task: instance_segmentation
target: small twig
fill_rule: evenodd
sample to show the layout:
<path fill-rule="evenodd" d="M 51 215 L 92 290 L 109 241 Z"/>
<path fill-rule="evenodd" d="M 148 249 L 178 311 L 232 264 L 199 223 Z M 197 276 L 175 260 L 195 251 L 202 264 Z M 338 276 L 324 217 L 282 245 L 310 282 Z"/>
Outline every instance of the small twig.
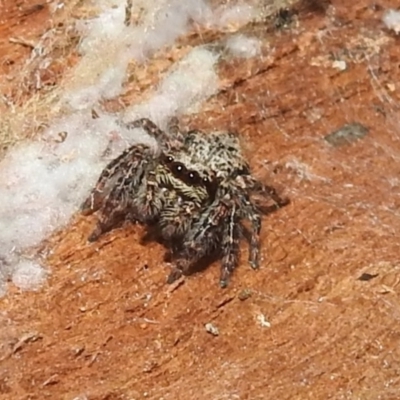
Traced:
<path fill-rule="evenodd" d="M 225 298 L 220 302 L 216 305 L 217 310 L 218 309 L 222 307 L 223 307 L 228 304 L 234 300 L 236 296 L 235 295 L 231 295 Z"/>
<path fill-rule="evenodd" d="M 14 354 L 20 350 L 22 349 L 23 345 L 27 344 L 28 343 L 32 343 L 42 338 L 42 336 L 36 332 L 31 332 L 26 334 L 14 345 L 14 346 L 12 350 L 12 354 Z"/>
<path fill-rule="evenodd" d="M 55 375 L 50 376 L 48 379 L 43 382 L 42 386 L 45 387 L 45 386 L 57 384 L 59 381 L 58 377 L 57 379 L 57 374 L 53 374 Z"/>
<path fill-rule="evenodd" d="M 9 42 L 15 44 L 21 45 L 21 46 L 29 48 L 32 50 L 35 48 L 35 44 L 22 38 L 18 38 L 13 37 L 9 38 Z"/>
<path fill-rule="evenodd" d="M 94 364 L 98 357 L 101 353 L 101 351 L 96 351 L 92 356 L 90 360 L 87 365 L 89 367 L 93 365 Z"/>
<path fill-rule="evenodd" d="M 161 323 L 155 320 L 152 320 L 147 318 L 143 318 L 144 322 L 151 324 L 158 324 Z"/>
<path fill-rule="evenodd" d="M 185 283 L 185 278 L 183 275 L 182 277 L 169 286 L 167 290 L 168 295 L 170 295 L 181 286 Z"/>
<path fill-rule="evenodd" d="M 45 5 L 43 4 L 36 4 L 31 7 L 24 10 L 21 16 L 19 17 L 26 17 L 32 14 L 42 11 L 45 7 Z"/>
<path fill-rule="evenodd" d="M 125 21 L 124 19 L 125 26 L 130 26 L 131 22 L 132 14 L 132 0 L 127 0 L 127 3 L 125 9 Z"/>
<path fill-rule="evenodd" d="M 42 338 L 42 337 L 43 336 L 36 332 L 31 332 L 22 336 L 20 340 L 14 345 L 12 349 L 1 358 L 0 361 L 2 361 L 10 357 L 14 354 L 21 350 L 24 345 L 28 343 L 32 343 Z"/>
<path fill-rule="evenodd" d="M 6 95 L 0 94 L 0 98 L 8 107 L 13 109 L 14 111 L 15 107 L 14 103 L 5 96 Z"/>

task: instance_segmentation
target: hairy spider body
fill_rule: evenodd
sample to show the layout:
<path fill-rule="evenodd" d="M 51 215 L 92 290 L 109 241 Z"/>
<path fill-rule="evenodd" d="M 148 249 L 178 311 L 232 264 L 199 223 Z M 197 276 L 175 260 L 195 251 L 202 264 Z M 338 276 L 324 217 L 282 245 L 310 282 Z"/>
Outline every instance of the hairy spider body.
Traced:
<path fill-rule="evenodd" d="M 91 193 L 82 206 L 82 211 L 86 216 L 99 210 L 99 220 L 88 241 L 94 241 L 126 219 L 137 221 L 152 228 L 169 249 L 175 265 L 168 279 L 169 284 L 191 271 L 192 266 L 207 256 L 217 253 L 222 259 L 220 286 L 225 287 L 232 272 L 238 262 L 240 239 L 245 236 L 250 243 L 249 262 L 254 269 L 259 267 L 261 215 L 287 204 L 288 200 L 280 198 L 274 189 L 261 183 L 251 175 L 249 166 L 242 153 L 238 137 L 231 132 L 212 132 L 208 134 L 197 130 L 183 132 L 171 125 L 165 133 L 148 119 L 139 119 L 128 125 L 133 128 L 142 128 L 157 140 L 157 148 L 140 144 L 134 145 L 108 164 Z M 263 207 L 251 198 L 254 193 L 271 198 L 275 204 L 271 207 Z M 250 233 L 243 223 L 246 219 L 250 222 Z"/>

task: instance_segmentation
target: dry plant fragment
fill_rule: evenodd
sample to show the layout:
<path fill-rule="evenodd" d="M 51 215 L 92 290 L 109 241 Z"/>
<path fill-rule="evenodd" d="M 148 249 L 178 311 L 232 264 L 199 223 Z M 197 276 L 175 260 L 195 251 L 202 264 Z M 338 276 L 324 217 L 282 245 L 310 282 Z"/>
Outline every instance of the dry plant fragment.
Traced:
<path fill-rule="evenodd" d="M 392 9 L 388 9 L 384 14 L 382 18 L 383 21 L 387 28 L 393 30 L 397 36 L 400 32 L 400 11 L 399 11 Z"/>
<path fill-rule="evenodd" d="M 12 349 L 3 356 L 0 360 L 1 361 L 5 360 L 6 359 L 21 350 L 25 344 L 36 342 L 38 340 L 42 338 L 42 335 L 36 332 L 29 332 L 21 337 L 18 341 L 12 348 Z"/>
<path fill-rule="evenodd" d="M 211 323 L 206 323 L 205 326 L 206 331 L 214 336 L 218 336 L 219 335 L 219 331 L 217 327 Z"/>
<path fill-rule="evenodd" d="M 333 146 L 340 146 L 352 143 L 368 134 L 369 130 L 364 126 L 357 122 L 355 123 L 351 123 L 345 125 L 333 132 L 325 136 L 326 141 Z"/>

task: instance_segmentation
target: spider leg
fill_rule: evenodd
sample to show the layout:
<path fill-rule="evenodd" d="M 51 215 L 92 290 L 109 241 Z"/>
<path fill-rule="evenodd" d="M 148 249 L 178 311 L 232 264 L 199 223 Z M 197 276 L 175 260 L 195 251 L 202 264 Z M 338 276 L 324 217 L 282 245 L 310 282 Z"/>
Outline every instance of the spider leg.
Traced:
<path fill-rule="evenodd" d="M 135 219 L 143 223 L 150 223 L 154 222 L 157 218 L 162 208 L 162 204 L 161 200 L 159 196 L 158 188 L 154 172 L 149 172 L 145 180 L 142 184 L 139 192 L 133 191 L 129 197 L 133 199 L 134 211 Z"/>
<path fill-rule="evenodd" d="M 275 188 L 271 187 L 273 186 L 266 185 L 247 174 L 244 178 L 247 184 L 248 190 L 256 192 L 262 194 L 271 198 L 275 202 L 275 207 L 271 208 L 276 209 L 287 205 L 291 201 L 287 198 L 280 197 Z M 273 211 L 271 210 L 268 208 L 269 211 Z"/>
<path fill-rule="evenodd" d="M 175 117 L 170 118 L 169 122 L 168 120 L 167 130 L 173 134 L 179 134 L 180 132 L 179 120 L 178 118 L 174 116 Z"/>
<path fill-rule="evenodd" d="M 90 213 L 100 209 L 99 219 L 95 228 L 88 240 L 92 242 L 96 240 L 105 233 L 110 231 L 125 219 L 137 219 L 138 214 L 136 211 L 134 202 L 137 196 L 137 189 L 141 184 L 145 178 L 149 163 L 151 163 L 148 158 L 150 154 L 151 149 L 141 146 L 131 147 L 129 159 L 125 159 L 121 170 L 117 173 L 123 175 L 116 178 L 116 182 L 112 182 L 113 184 L 109 191 L 97 192 L 95 187 L 85 204 L 93 199 L 95 207 L 91 206 L 89 209 Z M 98 200 L 101 195 L 101 201 Z"/>
<path fill-rule="evenodd" d="M 167 128 L 167 132 L 165 132 L 161 129 L 149 119 L 145 118 L 138 119 L 127 124 L 126 123 L 126 127 L 131 128 L 141 128 L 145 130 L 150 136 L 154 138 L 159 142 L 164 143 L 169 150 L 176 149 L 182 147 L 183 139 L 184 136 L 181 132 L 179 128 L 179 123 L 177 118 L 173 117 L 169 122 Z"/>
<path fill-rule="evenodd" d="M 245 235 L 247 240 L 249 241 L 249 264 L 253 269 L 257 269 L 259 266 L 260 240 L 260 234 L 262 222 L 261 216 L 259 211 L 257 207 L 253 205 L 249 198 L 246 194 L 242 193 L 238 197 L 240 200 L 241 217 L 249 220 L 251 224 L 251 230 L 249 235 Z"/>
<path fill-rule="evenodd" d="M 153 123 L 150 119 L 146 118 L 142 118 L 133 121 L 126 124 L 126 127 L 132 129 L 137 128 L 141 128 L 145 130 L 149 135 L 157 140 L 164 140 L 168 138 L 166 133 L 160 129 L 157 125 Z"/>
<path fill-rule="evenodd" d="M 169 121 L 167 126 L 167 130 L 174 140 L 172 144 L 173 144 L 178 147 L 181 146 L 184 141 L 184 138 L 187 132 L 183 132 L 181 128 L 179 123 L 179 119 L 176 117 L 172 117 Z"/>
<path fill-rule="evenodd" d="M 234 269 L 238 263 L 239 250 L 240 236 L 239 221 L 235 218 L 236 212 L 236 208 L 235 206 L 231 208 L 229 213 L 229 217 L 224 227 L 222 239 L 222 262 L 221 267 L 220 286 L 223 288 L 227 287 L 229 279 Z"/>
<path fill-rule="evenodd" d="M 279 208 L 288 205 L 290 201 L 288 198 L 284 198 L 280 197 L 276 190 L 276 189 L 271 186 L 265 185 L 259 182 L 258 182 L 260 186 L 260 192 L 264 194 L 269 196 L 275 203 L 276 204 L 276 208 Z"/>
<path fill-rule="evenodd" d="M 94 188 L 88 197 L 81 206 L 81 211 L 83 215 L 89 215 L 95 212 L 100 209 L 103 202 L 107 194 L 104 190 L 107 183 L 111 178 L 120 173 L 124 171 L 127 160 L 131 157 L 131 153 L 133 149 L 132 147 L 127 149 L 119 156 L 113 160 L 105 167 L 100 176 Z"/>
<path fill-rule="evenodd" d="M 111 186 L 114 178 L 119 175 L 122 176 L 127 175 L 135 169 L 137 169 L 140 163 L 149 152 L 150 150 L 149 146 L 139 145 L 134 145 L 127 149 L 119 156 L 110 162 L 102 172 L 94 188 L 81 206 L 81 211 L 83 215 L 89 215 L 95 212 L 101 208 L 110 190 L 107 190 L 106 186 Z"/>
<path fill-rule="evenodd" d="M 259 265 L 260 241 L 261 217 L 260 213 L 267 214 L 271 213 L 279 208 L 287 205 L 291 201 L 287 198 L 283 198 L 279 196 L 275 188 L 264 184 L 250 175 L 244 175 L 243 178 L 245 182 L 245 188 L 248 193 L 255 192 L 271 198 L 275 204 L 271 206 L 266 206 L 255 203 L 255 204 L 251 201 L 248 194 L 244 195 L 244 192 L 239 196 L 242 210 L 242 217 L 250 220 L 252 228 L 249 240 L 250 247 L 249 256 L 249 263 L 253 269 L 257 269 Z"/>
<path fill-rule="evenodd" d="M 124 178 L 120 178 L 117 185 L 113 189 L 110 194 L 107 198 L 104 206 L 102 207 L 100 215 L 95 228 L 92 232 L 88 238 L 88 242 L 93 242 L 97 240 L 104 234 L 110 231 L 120 223 L 128 213 L 127 203 L 124 198 L 124 193 L 123 182 Z"/>
<path fill-rule="evenodd" d="M 258 269 L 259 265 L 260 243 L 261 219 L 260 215 L 253 209 L 252 212 L 249 216 L 252 226 L 252 231 L 250 241 L 249 264 L 254 269 Z"/>

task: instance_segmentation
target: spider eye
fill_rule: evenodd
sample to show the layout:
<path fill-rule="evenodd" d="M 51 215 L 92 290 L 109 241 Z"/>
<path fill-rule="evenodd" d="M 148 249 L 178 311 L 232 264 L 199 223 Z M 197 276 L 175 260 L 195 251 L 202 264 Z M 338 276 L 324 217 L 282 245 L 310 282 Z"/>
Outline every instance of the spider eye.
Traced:
<path fill-rule="evenodd" d="M 174 163 L 172 167 L 174 171 L 178 174 L 181 174 L 185 172 L 186 170 L 185 166 L 181 163 L 178 162 Z"/>
<path fill-rule="evenodd" d="M 200 178 L 197 172 L 195 171 L 188 171 L 187 176 L 191 184 L 198 184 L 200 179 Z"/>
<path fill-rule="evenodd" d="M 174 160 L 174 159 L 171 155 L 167 155 L 163 154 L 162 156 L 162 160 L 166 165 L 171 164 Z"/>

